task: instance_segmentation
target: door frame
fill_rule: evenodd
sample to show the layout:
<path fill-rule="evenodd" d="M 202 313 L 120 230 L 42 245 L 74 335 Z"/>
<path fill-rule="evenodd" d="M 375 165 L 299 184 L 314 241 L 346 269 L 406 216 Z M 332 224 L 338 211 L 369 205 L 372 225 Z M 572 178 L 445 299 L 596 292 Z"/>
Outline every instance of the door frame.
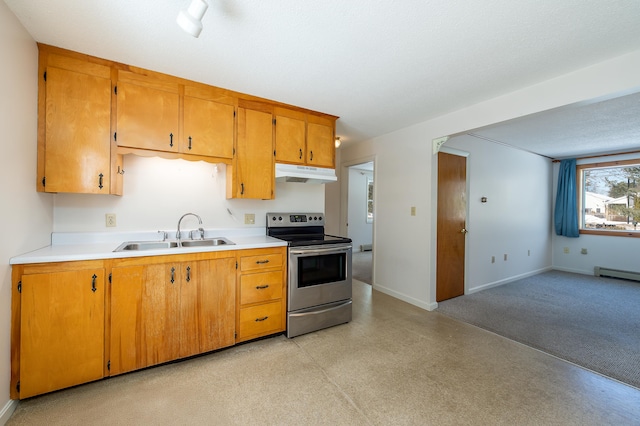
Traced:
<path fill-rule="evenodd" d="M 465 229 L 469 230 L 470 215 L 469 210 L 470 181 L 469 162 L 470 154 L 471 153 L 454 148 L 448 147 L 446 144 L 441 146 L 438 152 L 441 152 L 466 158 L 465 164 L 466 174 L 465 190 L 467 195 L 465 209 Z M 464 295 L 468 294 L 469 248 L 470 231 L 465 234 L 464 274 Z M 434 280 L 433 293 L 433 301 L 436 307 L 438 302 L 436 302 L 435 296 L 437 289 L 437 246 L 435 247 L 433 256 L 435 267 L 433 273 Z M 437 178 L 438 163 L 437 153 L 435 153 L 436 160 L 435 173 Z M 437 206 L 433 211 L 436 213 L 434 219 L 437 224 Z M 436 190 L 439 191 L 439 183 L 436 178 Z M 437 227 L 436 225 L 435 230 L 436 237 L 434 241 L 437 239 Z M 437 204 L 437 193 L 435 199 Z"/>
<path fill-rule="evenodd" d="M 348 236 L 348 230 L 347 226 L 348 218 L 349 168 L 361 164 L 373 162 L 373 170 L 374 184 L 373 188 L 374 210 L 374 218 L 372 226 L 372 244 L 373 248 L 372 261 L 372 280 L 371 287 L 375 288 L 376 276 L 375 268 L 376 262 L 376 225 L 377 227 L 376 215 L 377 185 L 377 155 L 372 155 L 341 163 L 340 182 L 340 224 L 339 229 L 341 235 Z"/>

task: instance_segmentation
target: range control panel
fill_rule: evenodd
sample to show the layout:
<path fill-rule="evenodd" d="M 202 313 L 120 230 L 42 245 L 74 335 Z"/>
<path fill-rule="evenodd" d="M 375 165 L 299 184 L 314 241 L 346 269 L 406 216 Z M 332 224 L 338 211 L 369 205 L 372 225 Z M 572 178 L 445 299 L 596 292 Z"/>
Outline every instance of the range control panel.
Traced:
<path fill-rule="evenodd" d="M 267 213 L 267 227 L 313 226 L 324 226 L 324 213 Z"/>

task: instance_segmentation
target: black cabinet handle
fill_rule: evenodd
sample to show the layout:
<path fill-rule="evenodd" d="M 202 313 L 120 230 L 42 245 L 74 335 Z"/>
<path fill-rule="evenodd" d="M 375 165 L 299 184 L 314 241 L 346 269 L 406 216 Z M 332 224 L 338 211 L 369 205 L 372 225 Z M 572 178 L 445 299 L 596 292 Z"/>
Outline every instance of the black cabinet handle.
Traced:
<path fill-rule="evenodd" d="M 103 187 L 103 175 L 101 172 L 99 175 L 99 186 L 98 184 L 99 189 L 102 189 Z"/>
<path fill-rule="evenodd" d="M 256 286 L 256 288 L 257 290 L 266 289 L 270 286 L 267 284 L 268 285 Z"/>
<path fill-rule="evenodd" d="M 268 320 L 268 316 L 266 316 L 261 318 L 257 318 L 256 317 L 255 322 L 261 322 L 266 320 L 267 318 Z"/>
<path fill-rule="evenodd" d="M 301 148 L 299 151 L 299 159 L 302 159 L 303 153 Z"/>
<path fill-rule="evenodd" d="M 310 161 L 313 161 L 313 151 L 310 151 Z"/>
<path fill-rule="evenodd" d="M 265 264 L 269 263 L 269 260 L 267 259 L 265 260 L 260 260 L 256 261 L 256 264 Z"/>
<path fill-rule="evenodd" d="M 192 268 L 188 267 L 186 269 L 187 276 L 186 274 L 186 281 L 189 282 L 190 282 L 190 273 L 191 269 Z"/>
<path fill-rule="evenodd" d="M 170 282 L 173 283 L 174 283 L 175 279 L 175 267 L 172 267 L 171 270 L 171 277 Z"/>
<path fill-rule="evenodd" d="M 241 190 L 240 194 L 243 195 L 244 193 L 244 185 L 245 184 L 241 183 Z"/>
<path fill-rule="evenodd" d="M 192 148 L 192 138 L 190 135 L 188 139 L 189 139 L 188 149 L 191 150 Z"/>
<path fill-rule="evenodd" d="M 173 135 L 174 134 L 170 133 L 170 147 L 173 147 Z"/>
<path fill-rule="evenodd" d="M 91 291 L 95 293 L 97 290 L 96 283 L 97 275 L 94 274 L 92 277 L 92 286 Z"/>

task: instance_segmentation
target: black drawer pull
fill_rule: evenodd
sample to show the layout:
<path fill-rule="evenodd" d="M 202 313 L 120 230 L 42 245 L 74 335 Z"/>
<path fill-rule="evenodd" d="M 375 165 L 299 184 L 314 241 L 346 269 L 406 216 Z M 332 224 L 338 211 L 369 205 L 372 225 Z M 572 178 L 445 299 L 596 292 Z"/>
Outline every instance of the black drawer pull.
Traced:
<path fill-rule="evenodd" d="M 265 264 L 269 263 L 269 262 L 268 258 L 267 260 L 262 260 L 256 261 L 256 264 Z"/>
<path fill-rule="evenodd" d="M 257 318 L 256 317 L 255 322 L 261 322 L 266 320 L 267 318 L 268 320 L 268 316 L 266 316 L 261 318 Z"/>
<path fill-rule="evenodd" d="M 269 287 L 268 283 L 267 285 L 257 286 L 256 287 L 257 290 L 265 289 Z"/>

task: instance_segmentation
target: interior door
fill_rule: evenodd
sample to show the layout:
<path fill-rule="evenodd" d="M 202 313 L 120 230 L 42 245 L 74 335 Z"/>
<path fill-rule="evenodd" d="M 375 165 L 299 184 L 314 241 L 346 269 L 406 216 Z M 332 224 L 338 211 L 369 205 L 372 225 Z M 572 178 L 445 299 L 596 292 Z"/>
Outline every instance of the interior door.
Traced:
<path fill-rule="evenodd" d="M 466 157 L 440 152 L 438 156 L 438 178 L 437 241 L 436 301 L 438 302 L 465 294 L 464 293 L 464 277 L 465 255 L 467 198 L 466 189 Z"/>

